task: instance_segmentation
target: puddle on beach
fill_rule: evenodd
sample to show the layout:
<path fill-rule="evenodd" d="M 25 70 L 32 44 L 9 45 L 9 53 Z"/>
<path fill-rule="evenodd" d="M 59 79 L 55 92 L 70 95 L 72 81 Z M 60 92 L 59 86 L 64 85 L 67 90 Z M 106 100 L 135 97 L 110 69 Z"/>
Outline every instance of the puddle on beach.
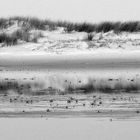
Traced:
<path fill-rule="evenodd" d="M 62 70 L 46 69 L 42 69 L 28 70 L 27 68 L 23 68 L 20 70 L 13 70 L 3 69 L 0 73 L 0 85 L 1 91 L 12 90 L 17 92 L 21 91 L 24 95 L 25 92 L 29 92 L 29 93 L 37 91 L 51 91 L 51 93 L 54 91 L 61 94 L 61 93 L 72 92 L 79 92 L 81 91 L 82 93 L 87 92 L 115 92 L 119 91 L 128 92 L 138 92 L 140 89 L 140 80 L 139 69 L 134 70 L 112 70 L 114 69 L 106 70 L 87 70 L 83 69 L 77 70 Z"/>

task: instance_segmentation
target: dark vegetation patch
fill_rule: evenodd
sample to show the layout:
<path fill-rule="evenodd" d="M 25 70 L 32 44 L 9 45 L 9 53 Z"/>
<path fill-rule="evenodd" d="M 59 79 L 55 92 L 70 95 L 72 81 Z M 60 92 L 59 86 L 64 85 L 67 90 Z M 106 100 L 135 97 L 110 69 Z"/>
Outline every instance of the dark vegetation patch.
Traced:
<path fill-rule="evenodd" d="M 21 40 L 27 42 L 32 42 L 37 43 L 39 37 L 40 39 L 41 35 L 34 35 L 33 39 L 32 37 L 31 39 L 31 35 L 30 31 L 33 30 L 50 30 L 50 31 L 58 29 L 56 28 L 59 27 L 64 27 L 64 30 L 69 33 L 73 31 L 82 32 L 87 32 L 88 34 L 86 40 L 91 42 L 94 36 L 93 32 L 104 32 L 114 31 L 115 33 L 128 32 L 139 32 L 140 30 L 140 22 L 138 21 L 119 22 L 104 22 L 96 24 L 88 23 L 76 23 L 65 21 L 52 21 L 48 19 L 45 20 L 36 18 L 34 17 L 12 17 L 10 18 L 1 18 L 0 21 L 0 30 L 6 29 L 16 23 L 17 23 L 20 28 L 16 32 L 15 30 L 12 34 L 8 34 L 1 32 L 0 35 L 0 43 L 5 43 L 3 44 L 9 46 L 18 44 L 18 40 Z"/>
<path fill-rule="evenodd" d="M 68 32 L 76 31 L 79 32 L 85 32 L 89 33 L 92 32 L 108 32 L 113 30 L 113 31 L 118 33 L 121 32 L 139 32 L 140 30 L 140 23 L 139 21 L 135 21 L 119 22 L 104 22 L 96 24 L 90 23 L 85 23 L 87 22 L 81 23 L 76 23 L 65 21 L 52 21 L 48 19 L 42 20 L 44 19 L 39 19 L 35 17 L 20 17 L 16 16 L 18 17 L 13 17 L 5 19 L 3 18 L 0 19 L 0 29 L 6 28 L 14 23 L 14 21 L 17 21 L 19 25 L 24 27 L 28 29 L 29 30 L 33 29 L 44 30 L 50 29 L 51 30 L 55 30 L 57 26 L 58 27 L 65 27 L 65 30 Z"/>
<path fill-rule="evenodd" d="M 7 46 L 10 46 L 17 45 L 19 40 L 21 41 L 28 42 L 32 42 L 37 43 L 39 38 L 41 38 L 43 36 L 41 32 L 37 31 L 39 32 L 34 33 L 30 33 L 30 32 L 23 29 L 19 29 L 10 34 L 6 33 L 0 33 L 0 43 L 2 43 Z"/>
<path fill-rule="evenodd" d="M 8 46 L 16 45 L 18 40 L 19 39 L 15 36 L 9 35 L 5 33 L 1 33 L 0 36 L 0 43 L 3 43 Z"/>

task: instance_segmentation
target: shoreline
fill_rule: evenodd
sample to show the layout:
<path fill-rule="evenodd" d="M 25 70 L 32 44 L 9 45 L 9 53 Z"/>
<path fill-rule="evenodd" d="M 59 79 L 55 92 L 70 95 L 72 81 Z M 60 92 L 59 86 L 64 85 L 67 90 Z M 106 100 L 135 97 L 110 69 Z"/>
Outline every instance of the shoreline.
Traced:
<path fill-rule="evenodd" d="M 101 109 L 100 110 L 92 111 L 57 111 L 53 112 L 39 111 L 23 112 L 0 112 L 0 118 L 47 118 L 45 119 L 54 118 L 88 118 L 103 119 L 108 118 L 110 121 L 115 120 L 136 120 L 140 121 L 140 113 L 136 113 L 138 112 L 134 109 L 133 111 L 125 110 L 123 111 L 119 110 L 115 111 L 111 110 L 112 111 L 105 111 Z"/>

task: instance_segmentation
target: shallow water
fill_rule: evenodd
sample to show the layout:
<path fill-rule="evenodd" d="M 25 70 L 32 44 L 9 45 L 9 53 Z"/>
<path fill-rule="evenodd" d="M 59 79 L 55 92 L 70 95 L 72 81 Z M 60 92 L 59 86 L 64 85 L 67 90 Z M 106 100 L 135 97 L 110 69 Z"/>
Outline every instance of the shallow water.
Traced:
<path fill-rule="evenodd" d="M 129 91 L 133 92 L 133 90 L 137 92 L 140 90 L 140 59 L 139 55 L 134 56 L 130 54 L 126 57 L 122 56 L 124 55 L 119 56 L 115 55 L 114 57 L 107 56 L 103 57 L 89 54 L 91 55 L 84 55 L 86 56 L 81 55 L 77 56 L 75 55 L 68 55 L 64 56 L 58 55 L 49 55 L 51 56 L 45 55 L 33 55 L 32 57 L 29 55 L 26 56 L 22 55 L 15 55 L 17 56 L 11 55 L 2 55 L 0 61 L 0 80 L 4 81 L 11 82 L 15 81 L 22 85 L 27 84 L 33 89 L 42 90 L 50 90 L 50 86 L 54 91 L 54 89 L 58 91 L 64 92 L 70 89 L 75 90 L 81 91 L 82 88 L 89 92 L 87 88 L 92 88 L 93 92 L 109 89 L 111 92 L 119 89 L 120 91 L 125 90 L 125 92 Z M 21 89 L 21 85 L 18 89 L 19 90 Z"/>
<path fill-rule="evenodd" d="M 140 121 L 135 121 L 131 120 L 127 121 L 110 121 L 109 118 L 104 119 L 82 118 L 78 118 L 58 119 L 60 118 L 52 119 L 24 119 L 26 118 L 20 119 L 11 119 L 8 118 L 4 119 L 0 119 L 0 139 L 3 140 L 87 140 L 134 140 L 139 140 L 140 138 L 139 132 L 140 128 Z"/>
<path fill-rule="evenodd" d="M 51 70 L 45 69 L 47 70 L 42 69 L 38 70 L 29 70 L 26 68 L 19 70 L 4 70 L 0 72 L 0 84 L 3 88 L 7 88 L 7 90 L 14 90 L 19 91 L 24 90 L 23 94 L 24 93 L 28 90 L 29 92 L 42 90 L 46 91 L 54 91 L 54 90 L 58 93 L 75 91 L 92 92 L 103 91 L 112 92 L 116 91 L 121 92 L 119 91 L 130 92 L 138 92 L 140 89 L 140 74 L 138 69 L 127 70 L 98 70 L 98 71 L 93 69 L 92 71 L 83 69 L 79 70 Z M 30 87 L 31 88 L 26 90 L 26 87 Z M 18 85 L 15 88 L 14 85 Z"/>

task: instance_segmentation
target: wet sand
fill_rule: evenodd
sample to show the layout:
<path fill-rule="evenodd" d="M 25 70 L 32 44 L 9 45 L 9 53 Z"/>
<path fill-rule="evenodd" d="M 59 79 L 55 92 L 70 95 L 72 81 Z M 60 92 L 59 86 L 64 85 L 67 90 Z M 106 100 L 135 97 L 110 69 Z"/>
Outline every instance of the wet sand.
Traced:
<path fill-rule="evenodd" d="M 138 94 L 103 94 L 99 93 L 97 94 L 86 94 L 84 95 L 80 94 L 52 95 L 40 95 L 36 96 L 22 95 L 6 95 L 8 96 L 2 95 L 0 97 L 0 117 L 3 118 L 57 118 L 107 118 L 119 120 L 129 120 L 133 119 L 135 120 L 139 120 L 140 116 L 140 95 Z"/>
<path fill-rule="evenodd" d="M 48 139 L 55 140 L 86 140 L 84 139 L 93 140 L 130 140 L 134 139 L 135 140 L 139 140 L 140 138 L 139 133 L 140 125 L 140 121 L 114 121 L 116 120 L 111 121 L 107 118 L 102 119 L 90 118 L 77 118 L 61 119 L 55 118 L 57 119 L 24 119 L 26 118 L 18 119 L 13 119 L 7 118 L 9 119 L 0 119 L 0 139 L 5 140 L 35 140 L 44 140 Z"/>

